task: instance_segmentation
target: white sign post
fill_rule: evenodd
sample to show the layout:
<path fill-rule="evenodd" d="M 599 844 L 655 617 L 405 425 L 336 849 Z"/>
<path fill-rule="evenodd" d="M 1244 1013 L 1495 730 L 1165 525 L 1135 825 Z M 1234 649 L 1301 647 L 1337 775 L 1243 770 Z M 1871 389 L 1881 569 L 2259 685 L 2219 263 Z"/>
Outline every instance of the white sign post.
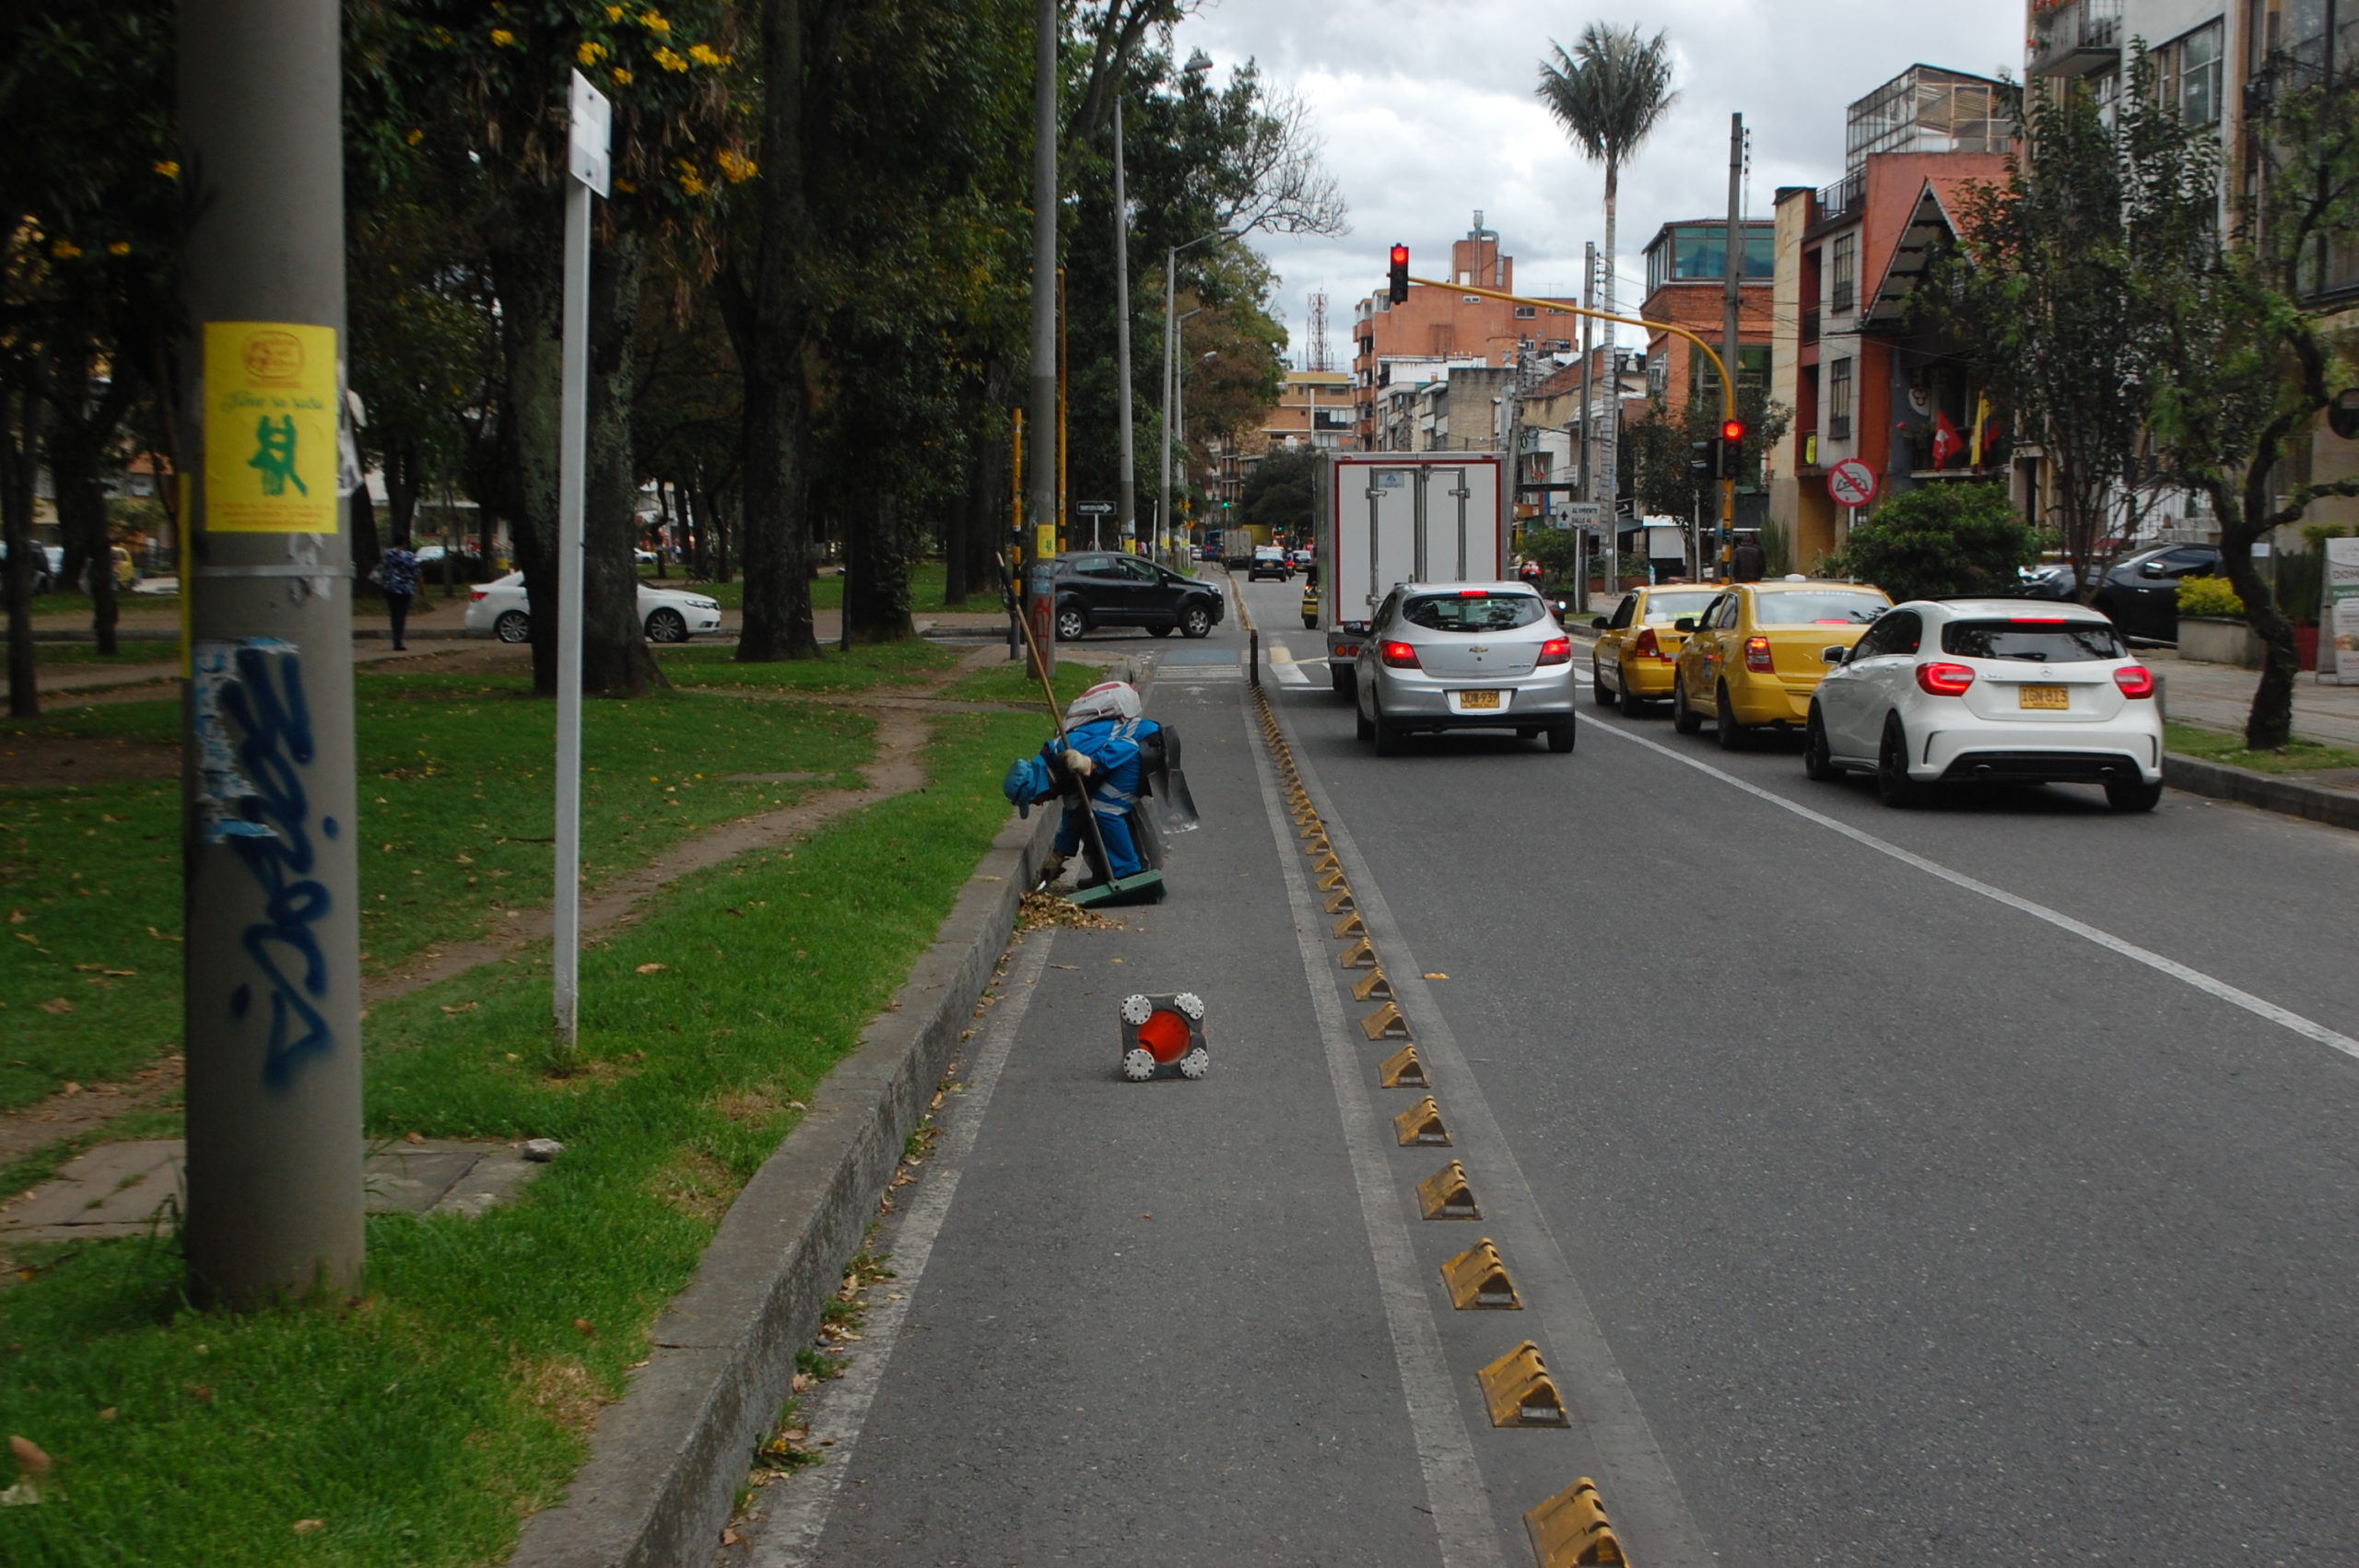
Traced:
<path fill-rule="evenodd" d="M 611 104 L 577 71 L 570 74 L 569 150 L 563 260 L 560 452 L 557 568 L 557 729 L 554 895 L 554 1034 L 557 1049 L 569 1052 L 577 1047 L 580 936 L 581 647 L 591 202 L 608 193 Z"/>
<path fill-rule="evenodd" d="M 2337 537 L 2323 541 L 2325 557 L 2324 610 L 2320 666 L 2331 657 L 2335 685 L 2359 685 L 2359 538 Z"/>
<path fill-rule="evenodd" d="M 1846 509 L 1845 536 L 1856 522 L 1858 510 L 1872 502 L 1878 491 L 1878 481 L 1872 469 L 1859 458 L 1842 460 L 1832 466 L 1825 476 L 1830 497 Z"/>

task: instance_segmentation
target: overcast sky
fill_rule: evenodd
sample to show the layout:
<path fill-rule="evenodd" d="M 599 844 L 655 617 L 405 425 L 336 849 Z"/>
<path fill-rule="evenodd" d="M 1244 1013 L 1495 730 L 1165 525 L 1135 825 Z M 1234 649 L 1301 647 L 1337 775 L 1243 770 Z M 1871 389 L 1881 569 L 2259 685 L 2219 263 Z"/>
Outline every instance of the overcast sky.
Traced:
<path fill-rule="evenodd" d="M 1642 248 L 1662 222 L 1725 212 L 1730 113 L 1743 113 L 1754 143 L 1746 215 L 1766 217 L 1778 186 L 1830 184 L 1843 174 L 1845 108 L 1915 62 L 1988 75 L 2022 68 L 2024 9 L 2013 0 L 1652 0 L 1644 9 L 1503 0 L 1213 0 L 1179 28 L 1177 53 L 1202 47 L 1221 69 L 1258 59 L 1267 84 L 1305 99 L 1351 212 L 1351 233 L 1337 240 L 1254 240 L 1283 277 L 1277 301 L 1299 361 L 1309 344 L 1309 295 L 1323 287 L 1329 295 L 1329 349 L 1334 369 L 1347 369 L 1356 302 L 1383 284 L 1389 245 L 1407 242 L 1417 275 L 1438 276 L 1478 207 L 1514 263 L 1517 292 L 1579 296 L 1583 243 L 1602 238 L 1602 170 L 1579 157 L 1532 94 L 1539 63 L 1554 40 L 1569 48 L 1590 19 L 1667 32 L 1679 99 L 1621 177 L 1617 240 L 1620 299 L 1634 306 L 1642 289 Z"/>

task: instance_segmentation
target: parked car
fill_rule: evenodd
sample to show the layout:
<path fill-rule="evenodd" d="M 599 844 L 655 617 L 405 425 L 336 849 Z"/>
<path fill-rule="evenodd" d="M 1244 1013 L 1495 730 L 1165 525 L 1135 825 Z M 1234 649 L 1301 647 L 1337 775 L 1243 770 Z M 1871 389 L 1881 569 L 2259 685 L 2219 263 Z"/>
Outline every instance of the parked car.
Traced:
<path fill-rule="evenodd" d="M 1721 591 L 1711 586 L 1680 585 L 1641 587 L 1627 592 L 1612 614 L 1590 621 L 1601 635 L 1592 651 L 1592 697 L 1601 706 L 1617 706 L 1625 717 L 1636 717 L 1647 704 L 1670 696 L 1677 656 L 1687 637 L 1673 626 L 1678 620 L 1702 616 Z"/>
<path fill-rule="evenodd" d="M 1226 598 L 1215 585 L 1180 575 L 1135 555 L 1091 552 L 1059 556 L 1054 562 L 1054 628 L 1058 640 L 1076 640 L 1097 626 L 1123 626 L 1143 627 L 1155 637 L 1168 636 L 1175 627 L 1191 638 L 1203 638 L 1226 616 Z"/>
<path fill-rule="evenodd" d="M 32 575 L 31 592 L 37 596 L 54 591 L 63 573 L 63 550 L 61 546 L 34 544 L 31 549 Z M 4 566 L 7 558 L 7 545 L 0 541 L 0 566 Z"/>
<path fill-rule="evenodd" d="M 1552 753 L 1571 753 L 1576 743 L 1575 696 L 1570 641 L 1541 596 L 1520 582 L 1402 584 L 1379 605 L 1358 653 L 1355 696 L 1357 735 L 1374 742 L 1378 755 L 1395 755 L 1408 731 L 1452 729 L 1511 729 L 1526 740 L 1544 734 Z"/>
<path fill-rule="evenodd" d="M 637 590 L 637 610 L 649 642 L 678 643 L 696 634 L 720 631 L 722 614 L 719 603 L 708 597 L 687 591 L 660 588 L 641 581 Z M 464 618 L 464 629 L 471 636 L 490 636 L 511 644 L 530 640 L 530 611 L 522 571 L 514 571 L 472 590 Z"/>
<path fill-rule="evenodd" d="M 2185 577 L 2216 575 L 2222 559 L 2216 545 L 2190 543 L 2152 546 L 2121 558 L 2103 573 L 2090 603 L 2111 619 L 2126 637 L 2175 643 L 2177 637 L 2177 584 Z M 2068 562 L 2043 567 L 2025 579 L 2021 591 L 2025 597 L 2062 602 L 2077 601 L 2073 567 Z"/>
<path fill-rule="evenodd" d="M 1720 745 L 1733 749 L 1755 730 L 1799 728 L 1807 719 L 1810 698 L 1827 669 L 1826 650 L 1855 642 L 1891 604 L 1880 589 L 1854 583 L 1792 578 L 1726 586 L 1701 617 L 1680 617 L 1673 630 L 1690 634 L 1676 658 L 1671 697 L 1674 725 L 1682 733 L 1695 733 L 1709 717 Z"/>
<path fill-rule="evenodd" d="M 1824 782 L 1854 771 L 1872 773 L 1887 805 L 1910 805 L 1930 782 L 2096 783 L 2116 811 L 2150 812 L 2162 796 L 2163 725 L 2152 672 L 2129 656 L 2117 626 L 2096 611 L 2075 604 L 2027 607 L 2021 600 L 1909 601 L 1887 612 L 1852 646 L 1824 650 L 1834 665 L 1815 694 L 1807 720 L 1804 762 L 1808 777 Z"/>

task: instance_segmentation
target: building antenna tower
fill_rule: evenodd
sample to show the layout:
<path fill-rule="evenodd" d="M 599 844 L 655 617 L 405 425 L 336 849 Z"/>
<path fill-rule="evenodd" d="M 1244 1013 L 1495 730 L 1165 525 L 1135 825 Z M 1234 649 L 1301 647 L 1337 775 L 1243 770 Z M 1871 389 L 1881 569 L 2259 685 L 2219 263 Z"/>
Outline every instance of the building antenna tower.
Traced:
<path fill-rule="evenodd" d="M 1321 289 L 1309 296 L 1310 313 L 1308 370 L 1322 372 L 1332 369 L 1327 330 L 1328 295 Z"/>

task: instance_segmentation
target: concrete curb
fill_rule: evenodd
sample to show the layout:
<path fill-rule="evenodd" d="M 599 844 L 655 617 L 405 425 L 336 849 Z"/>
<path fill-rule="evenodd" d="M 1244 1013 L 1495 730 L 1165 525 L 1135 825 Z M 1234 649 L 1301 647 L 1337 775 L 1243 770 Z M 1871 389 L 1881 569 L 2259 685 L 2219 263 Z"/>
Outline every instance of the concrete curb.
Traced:
<path fill-rule="evenodd" d="M 2224 799 L 2347 829 L 2359 829 L 2359 793 L 2335 790 L 2232 766 L 2166 753 L 2164 759 L 2165 783 L 2184 791 Z"/>
<path fill-rule="evenodd" d="M 796 1350 L 811 1342 L 913 1130 L 925 1112 L 1014 930 L 1021 899 L 1047 858 L 1058 814 L 1046 811 L 1004 825 L 891 1005 L 869 1023 L 859 1045 L 820 1084 L 804 1117 L 738 1195 L 687 1284 L 652 1328 L 650 1358 L 599 1422 L 589 1458 L 560 1504 L 525 1521 L 510 1568 L 706 1568 L 759 1444 L 788 1398 Z"/>

